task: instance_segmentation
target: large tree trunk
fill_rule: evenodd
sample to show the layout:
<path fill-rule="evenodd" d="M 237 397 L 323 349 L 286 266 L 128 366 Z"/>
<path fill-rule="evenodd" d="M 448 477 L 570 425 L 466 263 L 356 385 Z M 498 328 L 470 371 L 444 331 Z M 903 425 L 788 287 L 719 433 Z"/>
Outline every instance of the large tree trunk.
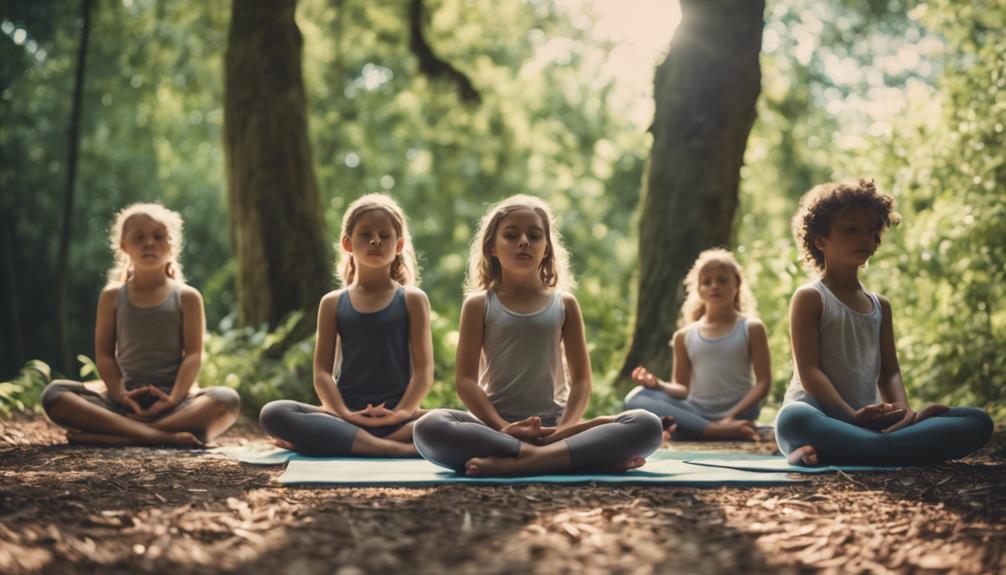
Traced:
<path fill-rule="evenodd" d="M 664 379 L 670 375 L 672 355 L 667 343 L 673 334 L 684 295 L 682 280 L 699 252 L 712 246 L 729 245 L 738 197 L 739 178 L 747 139 L 756 116 L 756 101 L 760 91 L 760 68 L 759 63 L 764 5 L 762 0 L 681 0 L 683 19 L 664 62 L 656 70 L 654 86 L 655 118 L 652 126 L 653 144 L 646 171 L 641 206 L 638 302 L 633 340 L 620 374 L 625 379 L 636 365 L 645 365 Z"/>
<path fill-rule="evenodd" d="M 273 328 L 291 311 L 312 309 L 331 285 L 331 257 L 322 217 L 321 204 L 313 169 L 307 126 L 307 108 L 301 68 L 302 38 L 294 20 L 296 0 L 234 0 L 225 63 L 225 153 L 233 248 L 237 259 L 240 321 L 246 326 L 267 323 Z"/>
<path fill-rule="evenodd" d="M 81 5 L 82 25 L 71 111 L 68 140 L 66 188 L 64 194 L 64 205 L 62 231 L 59 244 L 55 277 L 56 299 L 55 309 L 61 368 L 65 376 L 72 377 L 71 372 L 73 365 L 69 344 L 66 313 L 66 290 L 71 234 L 71 225 L 74 207 L 75 183 L 79 153 L 80 127 L 86 60 L 91 24 L 92 0 L 83 0 Z"/>

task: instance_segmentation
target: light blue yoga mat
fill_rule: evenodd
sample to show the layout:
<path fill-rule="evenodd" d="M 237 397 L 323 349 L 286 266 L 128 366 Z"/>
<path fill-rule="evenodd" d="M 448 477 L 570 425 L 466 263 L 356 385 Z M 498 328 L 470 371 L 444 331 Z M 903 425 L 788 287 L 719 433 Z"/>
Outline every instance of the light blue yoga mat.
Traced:
<path fill-rule="evenodd" d="M 807 481 L 796 476 L 773 473 L 756 473 L 731 469 L 698 466 L 672 459 L 650 461 L 642 468 L 621 474 L 564 474 L 518 477 L 493 477 L 479 478 L 460 475 L 422 459 L 380 459 L 346 458 L 319 459 L 295 458 L 290 460 L 286 470 L 279 479 L 282 484 L 291 486 L 407 486 L 418 487 L 452 483 L 457 484 L 486 484 L 491 485 L 541 483 L 572 484 L 592 483 L 637 485 L 642 484 L 705 487 L 785 485 Z"/>
<path fill-rule="evenodd" d="M 888 466 L 878 466 L 826 465 L 810 467 L 806 466 L 795 466 L 788 463 L 785 458 L 776 456 L 754 458 L 726 458 L 722 457 L 708 458 L 689 458 L 684 461 L 693 465 L 750 472 L 816 474 L 831 473 L 839 471 L 847 472 L 888 471 L 894 471 L 903 468 Z"/>

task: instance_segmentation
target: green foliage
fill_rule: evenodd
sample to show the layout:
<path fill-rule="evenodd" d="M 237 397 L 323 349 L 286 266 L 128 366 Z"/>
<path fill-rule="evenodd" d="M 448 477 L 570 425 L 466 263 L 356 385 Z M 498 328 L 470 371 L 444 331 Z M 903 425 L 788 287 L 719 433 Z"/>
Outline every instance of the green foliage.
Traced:
<path fill-rule="evenodd" d="M 9 417 L 15 412 L 38 412 L 40 408 L 40 398 L 43 388 L 52 380 L 50 367 L 40 360 L 30 360 L 22 367 L 17 376 L 8 381 L 0 382 L 0 416 L 5 418 Z"/>

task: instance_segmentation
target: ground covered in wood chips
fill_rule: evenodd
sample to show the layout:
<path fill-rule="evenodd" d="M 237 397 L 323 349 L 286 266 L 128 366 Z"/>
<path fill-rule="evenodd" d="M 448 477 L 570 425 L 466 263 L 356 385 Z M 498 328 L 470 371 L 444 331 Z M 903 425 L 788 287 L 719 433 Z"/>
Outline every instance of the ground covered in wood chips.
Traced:
<path fill-rule="evenodd" d="M 243 465 L 219 456 L 158 449 L 68 448 L 60 430 L 38 418 L 0 422 L 0 573 L 269 573 L 478 573 L 745 573 L 813 571 L 1006 573 L 1006 434 L 998 432 L 988 448 L 962 462 L 892 473 L 818 475 L 808 484 L 781 487 L 696 489 L 692 488 L 535 485 L 529 486 L 443 486 L 435 488 L 285 488 L 275 481 L 282 469 Z M 244 422 L 221 438 L 220 444 L 237 444 L 264 439 L 250 423 Z M 734 448 L 738 445 L 684 444 L 679 449 Z M 747 446 L 747 450 L 772 451 L 773 445 Z"/>

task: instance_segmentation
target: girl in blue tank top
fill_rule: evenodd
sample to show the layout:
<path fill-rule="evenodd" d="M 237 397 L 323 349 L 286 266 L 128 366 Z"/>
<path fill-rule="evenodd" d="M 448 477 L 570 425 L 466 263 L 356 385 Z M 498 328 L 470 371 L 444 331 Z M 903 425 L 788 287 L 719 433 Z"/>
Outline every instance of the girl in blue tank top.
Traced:
<path fill-rule="evenodd" d="M 673 373 L 670 381 L 661 381 L 643 366 L 633 369 L 632 376 L 639 386 L 630 391 L 625 400 L 626 407 L 643 409 L 675 419 L 673 438 L 683 440 L 759 440 L 756 422 L 762 402 L 768 394 L 771 383 L 770 357 L 765 325 L 750 313 L 754 300 L 743 278 L 743 271 L 731 252 L 723 249 L 712 249 L 701 252 L 685 278 L 686 300 L 682 308 L 680 328 L 673 336 Z"/>
<path fill-rule="evenodd" d="M 818 280 L 799 288 L 791 299 L 790 316 L 794 374 L 775 425 L 779 447 L 792 464 L 911 465 L 930 464 L 967 455 L 987 443 L 994 426 L 988 414 L 978 408 L 931 405 L 915 412 L 909 403 L 897 357 L 891 304 L 886 298 L 867 291 L 858 280 L 858 271 L 878 249 L 884 230 L 900 221 L 893 198 L 877 191 L 872 180 L 822 184 L 805 193 L 792 223 L 796 242 L 809 269 L 821 275 Z"/>
<path fill-rule="evenodd" d="M 109 281 L 99 298 L 95 334 L 95 360 L 101 381 L 82 383 L 60 379 L 48 385 L 42 393 L 42 406 L 52 421 L 68 429 L 67 438 L 72 443 L 113 446 L 134 445 L 202 446 L 227 429 L 237 418 L 240 400 L 234 389 L 223 387 L 199 388 L 195 381 L 201 364 L 205 320 L 201 294 L 185 283 L 178 258 L 182 243 L 182 220 L 179 214 L 157 204 L 134 204 L 119 212 L 109 241 L 117 262 L 109 274 Z"/>
<path fill-rule="evenodd" d="M 393 198 L 383 194 L 367 194 L 351 204 L 343 217 L 339 276 L 345 287 L 323 296 L 319 307 L 314 365 L 314 386 L 321 403 L 319 407 L 289 400 L 273 401 L 262 408 L 259 425 L 282 447 L 312 456 L 413 456 L 417 453 L 412 440 L 413 421 L 421 415 L 420 403 L 433 382 L 433 365 L 429 302 L 424 292 L 417 287 L 419 277 L 415 254 L 404 214 Z"/>

